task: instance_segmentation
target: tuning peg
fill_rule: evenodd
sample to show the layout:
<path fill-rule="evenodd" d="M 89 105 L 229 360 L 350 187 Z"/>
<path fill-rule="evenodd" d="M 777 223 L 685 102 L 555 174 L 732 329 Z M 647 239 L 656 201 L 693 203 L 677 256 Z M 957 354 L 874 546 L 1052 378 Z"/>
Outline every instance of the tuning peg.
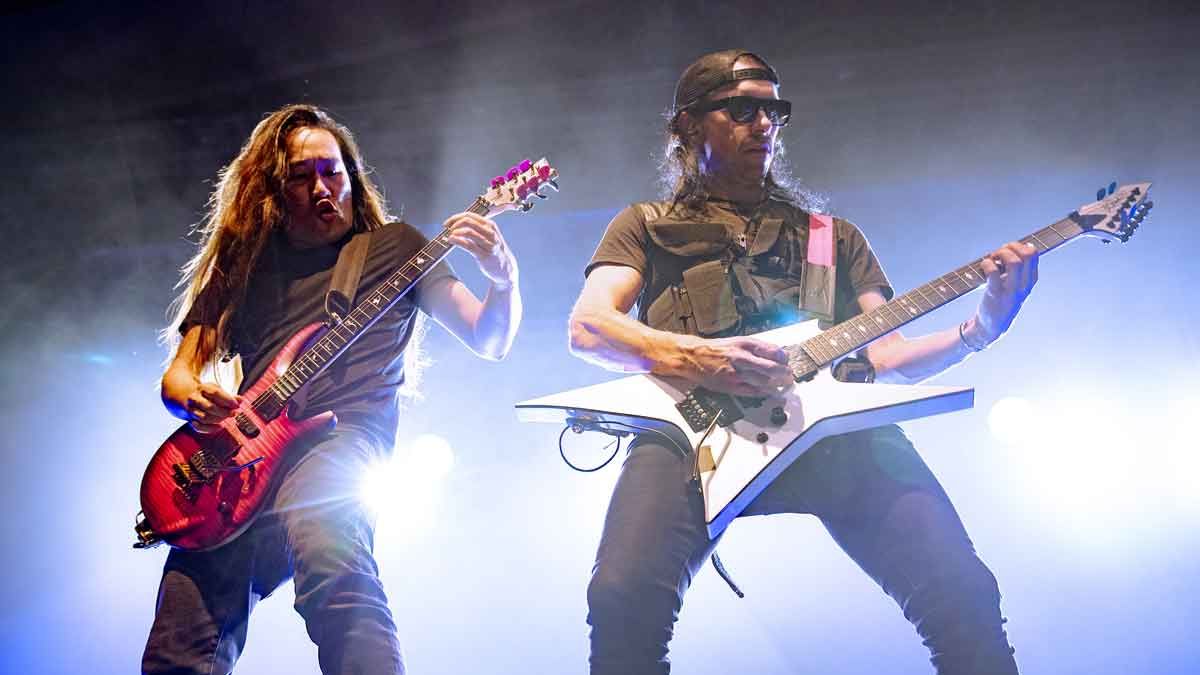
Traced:
<path fill-rule="evenodd" d="M 504 176 L 495 176 L 491 181 L 491 187 L 496 188 L 500 187 L 506 180 Z"/>
<path fill-rule="evenodd" d="M 520 172 L 519 172 L 517 166 L 512 166 L 506 175 L 507 180 L 512 180 L 516 178 Z"/>
<path fill-rule="evenodd" d="M 518 166 L 520 173 L 523 173 L 529 170 L 532 166 L 532 161 L 526 159 L 520 162 Z"/>
<path fill-rule="evenodd" d="M 1102 199 L 1106 196 L 1105 193 L 1105 189 L 1102 187 L 1097 191 L 1096 195 L 1096 199 L 1097 201 L 1104 200 Z"/>
<path fill-rule="evenodd" d="M 560 189 L 556 180 L 550 179 L 552 180 L 548 180 L 546 184 L 550 186 L 556 192 L 560 190 Z"/>
<path fill-rule="evenodd" d="M 551 167 L 547 164 L 543 163 L 537 166 L 537 173 L 540 178 L 544 179 L 548 179 L 551 174 Z"/>
<path fill-rule="evenodd" d="M 1107 195 L 1112 195 L 1115 191 L 1118 184 L 1114 181 L 1108 185 L 1107 190 Z"/>

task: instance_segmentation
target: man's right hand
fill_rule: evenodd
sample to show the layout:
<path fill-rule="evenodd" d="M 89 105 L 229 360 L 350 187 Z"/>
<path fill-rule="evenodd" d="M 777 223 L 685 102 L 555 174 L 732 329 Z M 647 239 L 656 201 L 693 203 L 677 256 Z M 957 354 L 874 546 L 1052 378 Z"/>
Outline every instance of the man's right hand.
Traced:
<path fill-rule="evenodd" d="M 243 397 L 230 394 L 214 383 L 199 383 L 184 400 L 182 406 L 192 427 L 199 433 L 213 433 L 219 429 L 219 423 L 230 416 L 241 402 Z"/>
<path fill-rule="evenodd" d="M 687 371 L 692 371 L 689 378 L 697 384 L 714 391 L 746 396 L 768 396 L 776 393 L 780 387 L 787 386 L 793 383 L 792 373 L 787 363 L 787 356 L 783 349 L 765 341 L 749 337 L 734 337 L 730 338 L 689 340 L 682 345 Z"/>

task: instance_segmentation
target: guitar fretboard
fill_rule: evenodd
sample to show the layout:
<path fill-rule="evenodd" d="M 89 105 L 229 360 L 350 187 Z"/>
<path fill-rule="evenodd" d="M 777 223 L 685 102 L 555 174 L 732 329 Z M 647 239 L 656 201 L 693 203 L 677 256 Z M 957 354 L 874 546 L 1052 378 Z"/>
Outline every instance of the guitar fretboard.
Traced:
<path fill-rule="evenodd" d="M 254 411 L 265 419 L 274 419 L 298 390 L 322 372 L 402 298 L 424 276 L 455 247 L 448 240 L 450 232 L 445 228 L 387 279 L 359 298 L 353 310 L 326 331 L 324 335 L 307 348 L 269 388 L 253 402 Z M 488 203 L 479 197 L 466 211 L 485 216 L 489 209 Z"/>
<path fill-rule="evenodd" d="M 825 367 L 835 360 L 862 348 L 882 336 L 974 290 L 987 281 L 979 259 L 950 272 L 895 298 L 884 305 L 839 324 L 799 344 L 786 348 L 794 375 L 798 378 L 808 375 L 812 366 Z M 1085 229 L 1075 221 L 1076 214 L 1067 217 L 1019 240 L 1035 247 L 1039 254 L 1055 249 L 1081 234 Z"/>

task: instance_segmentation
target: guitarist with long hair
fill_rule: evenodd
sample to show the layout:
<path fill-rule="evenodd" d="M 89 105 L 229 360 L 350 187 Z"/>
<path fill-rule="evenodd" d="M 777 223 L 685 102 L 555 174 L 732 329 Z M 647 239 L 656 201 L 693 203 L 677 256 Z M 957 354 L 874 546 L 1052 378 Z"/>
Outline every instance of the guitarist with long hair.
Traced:
<path fill-rule="evenodd" d="M 614 217 L 587 268 L 585 284 L 570 319 L 570 345 L 576 356 L 611 370 L 668 376 L 718 393 L 766 397 L 793 382 L 786 353 L 772 343 L 746 336 L 811 317 L 838 323 L 881 306 L 894 293 L 863 233 L 845 220 L 820 215 L 814 198 L 796 185 L 774 161 L 781 150 L 779 132 L 790 120 L 791 104 L 779 98 L 779 76 L 759 55 L 732 49 L 705 55 L 688 67 L 678 81 L 668 127 L 666 201 L 634 204 Z M 900 429 L 891 425 L 827 438 L 803 454 L 751 503 L 744 514 L 805 513 L 817 516 L 844 551 L 896 601 L 929 648 L 936 671 L 944 675 L 1009 675 L 1017 670 L 1002 622 L 999 591 L 994 577 L 978 556 L 946 493 Z M 688 584 L 718 543 L 708 535 L 693 449 L 647 432 L 632 444 L 611 499 L 588 592 L 592 674 L 642 675 L 669 673 L 668 645 Z M 1037 279 L 1037 253 L 1031 246 L 1013 242 L 988 255 L 982 263 L 988 284 L 975 314 L 951 328 L 913 339 L 893 332 L 870 344 L 862 361 L 847 366 L 846 375 L 862 381 L 917 382 L 941 372 L 991 344 L 1007 330 Z M 625 314 L 637 303 L 638 320 Z"/>
<path fill-rule="evenodd" d="M 493 221 L 466 211 L 446 220 L 447 241 L 468 251 L 491 284 L 482 302 L 440 262 L 350 347 L 340 360 L 310 382 L 297 419 L 311 412 L 334 411 L 339 424 L 293 450 L 267 506 L 245 531 L 226 544 L 204 551 L 171 550 L 164 567 L 156 613 L 142 661 L 145 673 L 230 673 L 243 648 L 252 607 L 286 580 L 294 576 L 296 605 L 317 648 L 322 673 L 400 673 L 404 671 L 395 628 L 373 554 L 373 519 L 357 499 L 358 484 L 370 463 L 389 455 L 398 425 L 398 392 L 406 377 L 405 363 L 420 311 L 434 318 L 480 358 L 502 359 L 511 346 L 521 318 L 517 262 Z M 174 319 L 163 335 L 172 353 L 161 383 L 165 406 L 201 434 L 213 434 L 243 400 L 234 383 L 202 381 L 201 372 L 226 357 L 239 355 L 247 385 L 261 377 L 273 358 L 300 328 L 325 318 L 324 300 L 342 249 L 358 232 L 371 231 L 357 289 L 371 289 L 427 244 L 424 235 L 407 223 L 391 222 L 381 191 L 374 185 L 350 132 L 317 107 L 292 104 L 270 114 L 258 124 L 235 159 L 221 172 L 200 231 L 202 238 L 196 255 L 184 266 Z"/>

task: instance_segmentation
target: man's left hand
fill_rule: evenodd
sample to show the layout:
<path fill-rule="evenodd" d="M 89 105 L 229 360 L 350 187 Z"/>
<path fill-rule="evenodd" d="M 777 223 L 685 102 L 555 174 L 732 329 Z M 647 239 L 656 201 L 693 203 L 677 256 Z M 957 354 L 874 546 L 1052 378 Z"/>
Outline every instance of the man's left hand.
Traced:
<path fill-rule="evenodd" d="M 985 344 L 992 343 L 1009 329 L 1024 301 L 1030 293 L 1037 280 L 1038 253 L 1034 245 L 1018 242 L 1010 242 L 982 259 L 981 266 L 987 278 L 987 286 L 978 308 L 974 327 L 977 339 Z"/>
<path fill-rule="evenodd" d="M 518 270 L 515 258 L 494 221 L 469 212 L 454 214 L 443 225 L 451 231 L 447 240 L 465 250 L 475 258 L 481 271 L 495 287 L 510 288 L 517 282 Z"/>

